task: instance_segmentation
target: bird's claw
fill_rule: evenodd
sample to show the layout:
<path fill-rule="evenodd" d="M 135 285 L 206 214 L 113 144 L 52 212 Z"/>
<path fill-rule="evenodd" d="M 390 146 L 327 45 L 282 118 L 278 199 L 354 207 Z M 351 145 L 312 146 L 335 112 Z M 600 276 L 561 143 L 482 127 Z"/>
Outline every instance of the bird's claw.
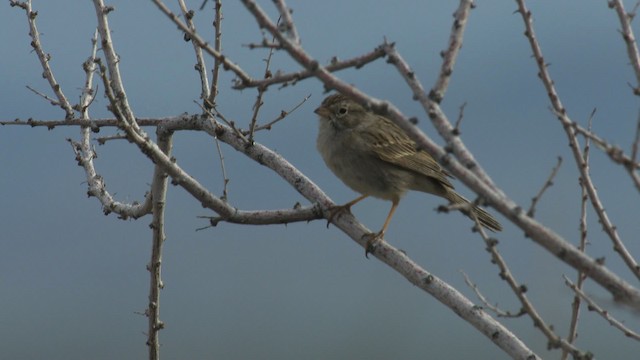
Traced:
<path fill-rule="evenodd" d="M 380 232 L 378 233 L 370 233 L 363 235 L 363 239 L 368 237 L 365 247 L 365 256 L 368 260 L 368 254 L 373 254 L 375 251 L 380 242 L 382 242 L 384 233 Z"/>

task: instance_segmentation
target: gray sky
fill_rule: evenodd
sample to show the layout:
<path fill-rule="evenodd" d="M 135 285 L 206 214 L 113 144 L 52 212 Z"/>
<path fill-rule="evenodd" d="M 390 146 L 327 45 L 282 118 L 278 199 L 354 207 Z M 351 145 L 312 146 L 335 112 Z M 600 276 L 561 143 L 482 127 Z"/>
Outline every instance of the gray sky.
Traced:
<path fill-rule="evenodd" d="M 169 187 L 161 314 L 166 326 L 161 335 L 163 358 L 208 359 L 328 359 L 420 359 L 507 358 L 498 348 L 450 311 L 376 260 L 365 260 L 362 249 L 340 232 L 321 221 L 280 226 L 242 226 L 223 223 L 213 229 L 194 231 L 207 224 L 198 215 L 212 215 L 178 187 Z M 0 287 L 0 349 L 6 359 L 138 359 L 146 356 L 144 309 L 147 303 L 150 216 L 131 222 L 103 215 L 97 199 L 87 197 L 84 176 L 66 139 L 79 137 L 78 129 L 38 129 L 0 126 L 0 165 L 5 170 L 0 179 Z M 578 239 L 579 196 L 578 177 L 563 131 L 549 109 L 514 2 L 479 1 L 469 20 L 464 43 L 443 108 L 454 120 L 462 103 L 467 102 L 461 137 L 501 188 L 526 208 L 560 155 L 566 160 L 553 185 L 539 205 L 536 218 L 576 244 Z M 606 139 L 628 151 L 635 129 L 639 103 L 627 84 L 635 84 L 615 14 L 602 2 L 531 2 L 537 34 L 563 102 L 572 118 L 584 123 L 595 107 L 594 129 Z M 396 1 L 290 1 L 304 47 L 321 62 L 354 56 L 372 50 L 386 36 L 411 64 L 425 86 L 430 88 L 438 72 L 441 51 L 446 46 L 456 2 Z M 137 117 L 169 116 L 198 112 L 199 87 L 192 47 L 150 1 L 111 1 L 116 10 L 109 17 L 127 91 Z M 461 215 L 434 212 L 443 201 L 420 193 L 410 193 L 401 203 L 386 238 L 426 268 L 476 300 L 459 271 L 467 272 L 491 301 L 513 312 L 520 307 L 491 263 L 480 238 L 470 232 L 471 223 Z M 310 100 L 271 131 L 259 133 L 258 141 L 279 152 L 317 183 L 339 204 L 352 199 L 356 195 L 331 174 L 314 148 L 318 122 L 312 111 L 324 96 L 320 82 L 308 79 L 291 88 L 268 90 L 261 118 L 267 122 L 311 93 Z M 4 50 L 0 60 L 0 119 L 62 119 L 64 113 L 32 93 L 24 85 L 51 94 L 31 46 L 24 12 L 5 3 L 0 8 L 0 41 Z M 59 82 L 70 99 L 77 102 L 84 75 L 80 64 L 87 58 L 96 21 L 90 1 L 34 1 L 41 38 Z M 564 336 L 567 332 L 572 294 L 563 284 L 561 273 L 575 279 L 575 272 L 548 254 L 499 216 L 506 227 L 499 237 L 501 250 L 544 318 Z M 229 202 L 243 210 L 283 208 L 305 200 L 274 174 L 223 145 L 229 177 Z M 592 153 L 592 173 L 606 208 L 632 253 L 640 254 L 639 201 L 626 174 L 594 149 Z M 98 148 L 97 168 L 120 201 L 141 200 L 151 180 L 152 164 L 127 142 L 112 142 Z M 380 61 L 364 69 L 340 72 L 343 78 L 375 96 L 393 101 L 405 114 L 418 116 L 421 128 L 436 139 L 436 133 L 393 68 Z M 224 2 L 224 52 L 257 78 L 263 71 L 265 52 L 241 46 L 262 39 L 258 28 L 238 1 Z M 175 155 L 181 165 L 216 194 L 221 194 L 222 184 L 214 142 L 203 134 L 181 133 L 175 137 Z M 639 348 L 591 313 L 583 313 L 578 346 L 603 358 L 626 358 Z M 219 109 L 244 127 L 250 118 L 256 91 L 231 91 L 232 74 L 223 74 Z M 590 213 L 591 257 L 607 256 L 607 265 L 635 285 Z M 543 357 L 558 358 L 558 352 L 547 353 L 545 338 L 534 329 L 530 319 L 500 320 Z M 371 229 L 379 229 L 391 204 L 370 198 L 353 208 L 355 215 Z M 640 329 L 639 316 L 614 307 L 605 291 L 588 282 L 586 290 L 634 329 Z M 200 31 L 211 38 L 211 12 L 195 12 Z M 274 55 L 272 70 L 298 68 L 283 54 Z M 110 117 L 101 94 L 92 107 L 93 117 Z M 271 2 L 261 2 L 274 15 Z M 456 183 L 461 194 L 471 194 Z M 200 0 L 188 3 L 198 8 Z"/>

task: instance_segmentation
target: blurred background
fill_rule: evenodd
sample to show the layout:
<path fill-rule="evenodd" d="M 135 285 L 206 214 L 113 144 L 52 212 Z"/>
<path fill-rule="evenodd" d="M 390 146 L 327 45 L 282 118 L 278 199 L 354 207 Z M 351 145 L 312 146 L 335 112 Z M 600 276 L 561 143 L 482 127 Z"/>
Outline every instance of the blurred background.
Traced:
<path fill-rule="evenodd" d="M 165 287 L 161 294 L 161 356 L 168 359 L 507 359 L 506 355 L 465 321 L 375 259 L 365 260 L 362 248 L 324 221 L 270 226 L 243 226 L 224 223 L 201 232 L 195 230 L 208 224 L 200 215 L 213 215 L 179 187 L 170 187 L 167 202 L 166 240 L 162 273 Z M 151 247 L 150 216 L 134 221 L 103 215 L 99 201 L 87 197 L 84 171 L 77 165 L 67 138 L 79 139 L 79 129 L 59 127 L 53 129 L 0 126 L 0 288 L 0 351 L 3 359 L 137 359 L 146 357 L 145 316 L 149 279 L 146 269 Z M 526 209 L 561 155 L 565 161 L 555 181 L 537 207 L 536 218 L 577 245 L 580 196 L 577 171 L 562 128 L 550 109 L 514 2 L 479 2 L 471 13 L 462 48 L 443 107 L 452 121 L 466 102 L 461 138 L 494 180 L 513 199 Z M 595 108 L 594 131 L 629 152 L 640 108 L 629 84 L 636 85 L 615 14 L 604 2 L 530 2 L 537 34 L 563 103 L 572 119 L 584 124 Z M 427 88 L 433 86 L 447 42 L 457 1 L 341 1 L 289 1 L 304 47 L 323 64 L 335 56 L 343 60 L 372 50 L 386 38 L 393 42 Z M 129 99 L 138 117 L 164 117 L 197 112 L 200 86 L 191 44 L 151 2 L 113 0 L 109 19 Z M 412 192 L 401 203 L 386 237 L 428 270 L 477 301 L 460 272 L 467 273 L 491 302 L 514 313 L 521 307 L 484 250 L 485 246 L 463 215 L 436 213 L 440 199 Z M 277 151 L 324 189 L 339 204 L 357 196 L 328 171 L 314 147 L 318 121 L 313 111 L 325 96 L 321 82 L 311 79 L 283 89 L 269 88 L 259 121 L 267 123 L 311 94 L 310 100 L 271 130 L 260 132 L 256 140 Z M 52 95 L 30 41 L 25 13 L 4 3 L 0 8 L 0 77 L 0 119 L 63 119 L 64 113 L 27 89 L 25 85 Z M 33 1 L 43 47 L 52 56 L 51 67 L 68 98 L 76 104 L 85 78 L 81 64 L 88 57 L 97 19 L 90 1 Z M 499 248 L 542 316 L 563 336 L 567 335 L 573 293 L 565 287 L 561 274 L 574 278 L 577 273 L 546 252 L 498 215 L 504 225 Z M 305 200 L 275 174 L 224 145 L 230 203 L 243 210 L 287 208 Z M 640 254 L 640 202 L 627 174 L 593 148 L 590 169 L 607 211 L 632 254 Z M 96 167 L 119 201 L 141 201 L 151 182 L 152 164 L 126 141 L 112 141 L 97 147 Z M 418 117 L 420 128 L 442 143 L 397 72 L 382 60 L 358 70 L 340 71 L 339 76 L 372 95 L 391 101 L 407 115 Z M 262 41 L 260 29 L 239 1 L 223 2 L 223 52 L 255 77 L 262 77 L 267 51 L 244 46 Z M 175 134 L 174 154 L 179 164 L 213 192 L 222 196 L 222 177 L 213 139 L 203 134 L 186 132 Z M 602 358 L 628 358 L 640 348 L 591 312 L 582 313 L 577 346 Z M 244 128 L 250 121 L 256 90 L 232 91 L 232 73 L 222 73 L 218 110 Z M 606 265 L 636 286 L 590 211 L 589 255 L 606 258 Z M 560 351 L 547 352 L 547 341 L 528 318 L 499 319 L 544 358 L 560 358 Z M 371 229 L 379 229 L 391 204 L 370 198 L 352 208 L 355 215 Z M 639 315 L 614 306 L 606 292 L 588 280 L 585 290 L 631 328 L 640 329 Z M 201 12 L 199 0 L 190 2 L 200 34 L 212 40 L 213 0 Z M 271 71 L 300 69 L 283 53 L 274 54 Z M 99 94 L 90 111 L 94 118 L 113 117 L 106 109 L 108 101 Z M 276 17 L 271 1 L 260 4 Z M 459 191 L 471 198 L 469 190 L 456 182 Z M 114 129 L 103 129 L 97 136 L 113 135 Z"/>

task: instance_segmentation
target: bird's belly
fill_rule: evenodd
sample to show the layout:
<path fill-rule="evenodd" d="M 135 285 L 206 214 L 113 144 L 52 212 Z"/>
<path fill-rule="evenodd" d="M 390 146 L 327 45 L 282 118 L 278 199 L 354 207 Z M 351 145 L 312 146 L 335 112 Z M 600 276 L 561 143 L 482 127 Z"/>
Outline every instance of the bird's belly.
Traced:
<path fill-rule="evenodd" d="M 340 156 L 333 156 L 325 161 L 330 169 L 348 186 L 355 191 L 365 195 L 368 195 L 387 200 L 399 200 L 406 191 L 411 180 L 410 175 L 406 171 L 384 162 L 373 154 L 367 155 L 359 155 L 348 151 Z"/>

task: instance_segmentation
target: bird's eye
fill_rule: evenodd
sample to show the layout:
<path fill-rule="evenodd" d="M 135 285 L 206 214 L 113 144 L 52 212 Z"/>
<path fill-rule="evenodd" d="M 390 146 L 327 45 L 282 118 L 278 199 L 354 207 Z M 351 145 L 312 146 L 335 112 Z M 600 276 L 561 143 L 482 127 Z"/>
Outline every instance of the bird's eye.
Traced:
<path fill-rule="evenodd" d="M 346 107 L 342 107 L 340 108 L 339 108 L 338 112 L 341 116 L 342 115 L 346 114 L 348 110 L 347 109 Z"/>

